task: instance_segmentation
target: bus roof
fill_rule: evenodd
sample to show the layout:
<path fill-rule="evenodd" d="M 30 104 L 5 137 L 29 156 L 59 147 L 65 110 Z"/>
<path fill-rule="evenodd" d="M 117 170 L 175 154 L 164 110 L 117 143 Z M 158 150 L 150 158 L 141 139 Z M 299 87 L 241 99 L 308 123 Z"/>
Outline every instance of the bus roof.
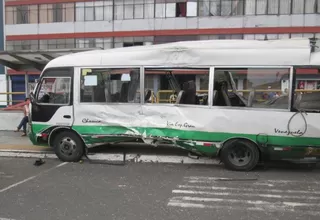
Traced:
<path fill-rule="evenodd" d="M 167 67 L 213 66 L 253 66 L 304 65 L 310 65 L 311 48 L 309 39 L 300 38 L 298 39 L 286 39 L 262 41 L 260 40 L 217 40 L 195 41 L 186 41 L 154 45 L 139 46 L 109 49 L 107 50 L 96 50 L 65 55 L 52 60 L 47 64 L 46 68 L 71 66 L 80 67 L 109 66 L 117 67 L 118 66 L 144 66 Z"/>

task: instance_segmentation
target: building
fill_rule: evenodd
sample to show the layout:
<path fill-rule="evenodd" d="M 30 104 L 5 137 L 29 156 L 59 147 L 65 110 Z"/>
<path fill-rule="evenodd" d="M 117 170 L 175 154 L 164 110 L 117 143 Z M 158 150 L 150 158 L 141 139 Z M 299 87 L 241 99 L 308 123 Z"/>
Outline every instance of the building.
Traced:
<path fill-rule="evenodd" d="M 7 98 L 5 94 L 1 94 L 7 92 L 7 85 L 5 73 L 5 67 L 0 64 L 0 102 L 0 106 L 6 106 L 6 100 Z M 4 0 L 0 0 L 0 41 L 0 51 L 5 50 L 5 34 L 4 29 L 5 31 L 5 26 L 4 22 L 5 14 Z"/>
<path fill-rule="evenodd" d="M 273 39 L 299 37 L 319 38 L 320 34 L 319 16 L 320 8 L 320 1 L 316 0 L 106 0 L 102 1 L 82 0 L 5 0 L 5 19 L 6 51 L 41 50 L 84 48 L 100 47 L 105 49 L 117 47 L 124 47 L 149 44 L 157 44 L 177 41 L 211 39 Z M 20 71 L 7 68 L 8 90 L 15 92 L 26 91 L 28 82 L 33 82 L 39 76 L 39 71 L 19 69 Z M 301 79 L 306 85 L 308 80 L 317 85 L 318 79 L 314 78 L 315 70 L 302 70 L 307 71 Z M 23 97 L 16 95 L 13 99 L 22 99 Z M 1 48 L 1 36 L 0 38 L 0 50 Z"/>

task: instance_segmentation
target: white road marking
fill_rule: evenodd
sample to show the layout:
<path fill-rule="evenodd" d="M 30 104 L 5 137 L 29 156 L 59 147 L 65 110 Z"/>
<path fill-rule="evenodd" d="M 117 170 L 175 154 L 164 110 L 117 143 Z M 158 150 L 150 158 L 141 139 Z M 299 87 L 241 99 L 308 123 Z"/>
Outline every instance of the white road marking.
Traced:
<path fill-rule="evenodd" d="M 226 208 L 226 206 L 210 205 L 204 204 L 190 203 L 184 202 L 170 201 L 168 204 L 168 206 L 176 206 L 186 208 L 208 208 L 221 209 Z M 246 208 L 246 210 L 257 211 L 265 211 L 261 208 L 253 207 L 248 207 L 250 208 Z M 243 210 L 243 207 L 233 207 L 235 206 L 231 207 L 234 209 Z"/>
<path fill-rule="evenodd" d="M 167 205 L 171 207 L 191 208 L 210 209 L 246 210 L 253 211 L 276 212 L 289 212 L 297 214 L 315 216 L 320 216 L 320 195 L 319 182 L 310 182 L 294 180 L 260 180 L 260 178 L 226 178 L 197 176 L 184 177 L 183 184 L 178 185 L 172 191 L 172 196 L 169 200 Z M 295 186 L 299 186 L 304 185 L 305 190 L 293 190 Z"/>
<path fill-rule="evenodd" d="M 232 206 L 232 210 L 236 210 L 241 211 L 245 210 L 248 211 L 259 211 L 278 212 L 292 212 L 296 214 L 299 213 L 307 215 L 320 216 L 320 212 L 314 211 L 298 211 L 294 209 L 285 209 L 285 210 L 281 207 L 274 207 L 270 208 L 269 206 L 269 209 L 260 207 L 246 207 Z M 186 202 L 172 201 L 171 200 L 168 204 L 168 206 L 174 207 L 189 208 L 195 208 L 210 209 L 214 209 L 216 210 L 230 208 L 230 206 L 228 205 L 224 206 L 218 205 L 214 205 L 202 204 Z"/>
<path fill-rule="evenodd" d="M 276 185 L 267 183 L 260 182 L 256 182 L 252 184 L 258 186 L 264 186 L 273 187 Z"/>
<path fill-rule="evenodd" d="M 16 220 L 11 218 L 10 219 L 8 218 L 1 218 L 0 216 L 0 220 Z"/>
<path fill-rule="evenodd" d="M 320 195 L 320 192 L 311 191 L 295 190 L 288 190 L 270 189 L 260 189 L 244 188 L 240 188 L 224 187 L 206 186 L 200 186 L 182 185 L 178 185 L 178 188 L 190 188 L 199 189 L 220 190 L 231 190 L 244 191 L 253 192 L 259 190 L 259 191 L 263 191 L 275 193 L 297 193 L 302 194 L 315 194 Z"/>
<path fill-rule="evenodd" d="M 221 181 L 226 181 L 230 180 L 230 181 L 234 180 L 235 182 L 238 181 L 258 181 L 260 182 L 254 182 L 261 184 L 261 182 L 260 181 L 262 181 L 263 184 L 281 184 L 300 183 L 306 183 L 306 181 L 292 180 L 260 180 L 261 179 L 254 180 L 256 179 L 255 177 L 249 178 L 223 178 L 215 177 L 197 176 L 190 176 L 186 177 L 183 177 L 190 182 L 194 182 L 199 181 L 200 184 L 202 180 L 203 182 L 208 181 L 215 182 L 220 180 Z M 308 184 L 315 184 L 320 185 L 320 181 L 315 181 L 311 182 L 308 182 Z"/>
<path fill-rule="evenodd" d="M 252 200 L 232 199 L 218 198 L 198 197 L 192 197 L 184 196 L 182 197 L 174 197 L 170 200 L 175 201 L 187 201 L 206 202 L 218 202 L 237 203 L 244 204 L 257 205 L 261 205 L 270 207 L 275 206 L 291 207 L 304 206 L 308 206 L 308 207 L 312 206 L 316 207 L 320 207 L 320 204 L 314 203 L 305 203 L 291 202 L 281 201 L 273 203 L 265 201 L 257 200 Z"/>
<path fill-rule="evenodd" d="M 172 193 L 177 194 L 205 195 L 209 195 L 226 196 L 245 196 L 256 197 L 271 198 L 275 198 L 282 199 L 280 198 L 291 199 L 302 199 L 319 200 L 320 202 L 320 195 L 319 197 L 305 196 L 300 195 L 294 196 L 274 194 L 263 194 L 247 193 L 221 192 L 200 191 L 187 190 L 173 190 Z"/>
<path fill-rule="evenodd" d="M 54 154 L 50 153 L 34 153 L 18 152 L 14 152 L 0 151 L 0 157 L 5 157 L 22 158 L 44 158 L 55 159 L 58 157 Z"/>
<path fill-rule="evenodd" d="M 0 193 L 4 192 L 10 189 L 22 184 L 31 180 L 43 174 L 51 171 L 62 166 L 66 165 L 67 163 L 68 162 L 63 162 L 65 163 L 62 163 L 58 165 L 47 170 L 43 171 L 38 174 L 25 179 L 19 182 L 13 184 L 7 187 L 0 190 Z"/>

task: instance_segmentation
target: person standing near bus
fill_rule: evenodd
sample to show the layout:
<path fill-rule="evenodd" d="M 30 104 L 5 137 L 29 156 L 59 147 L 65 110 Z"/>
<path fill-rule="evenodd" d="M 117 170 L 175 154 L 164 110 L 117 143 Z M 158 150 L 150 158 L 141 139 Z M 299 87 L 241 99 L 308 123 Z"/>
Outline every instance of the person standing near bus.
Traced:
<path fill-rule="evenodd" d="M 21 127 L 23 128 L 23 132 L 21 136 L 26 136 L 26 127 L 28 122 L 29 108 L 29 98 L 26 98 L 25 100 L 25 104 L 23 108 L 24 116 L 21 121 L 17 128 L 18 129 L 14 131 L 16 132 L 20 131 Z"/>

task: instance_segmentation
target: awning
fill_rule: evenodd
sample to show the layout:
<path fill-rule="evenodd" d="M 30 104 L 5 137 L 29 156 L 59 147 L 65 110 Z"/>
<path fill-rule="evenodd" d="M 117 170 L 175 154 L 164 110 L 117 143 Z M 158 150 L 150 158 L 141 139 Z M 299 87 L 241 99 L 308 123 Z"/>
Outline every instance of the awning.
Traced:
<path fill-rule="evenodd" d="M 0 64 L 7 67 L 17 71 L 42 71 L 46 64 L 53 59 L 63 55 L 67 55 L 67 54 L 80 52 L 94 50 L 100 50 L 103 48 L 79 48 L 75 49 L 64 49 L 44 50 L 40 50 L 36 51 L 32 50 L 14 51 L 0 51 Z"/>

